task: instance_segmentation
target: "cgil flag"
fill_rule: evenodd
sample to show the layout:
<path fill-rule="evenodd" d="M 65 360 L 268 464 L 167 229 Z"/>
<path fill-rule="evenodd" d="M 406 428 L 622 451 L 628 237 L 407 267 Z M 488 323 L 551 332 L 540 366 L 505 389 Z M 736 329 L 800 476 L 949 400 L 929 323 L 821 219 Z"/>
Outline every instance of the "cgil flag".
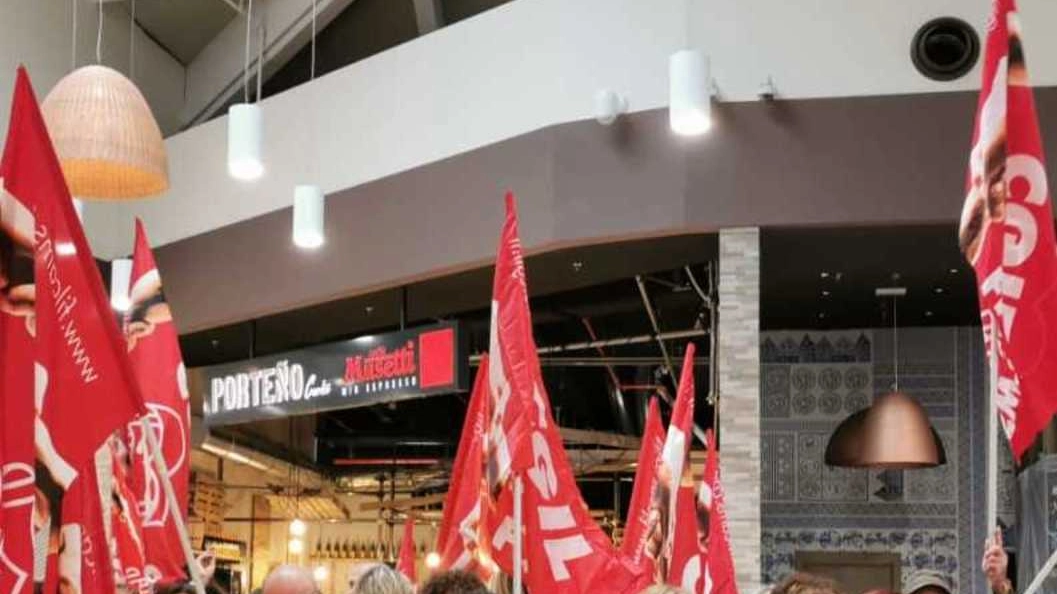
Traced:
<path fill-rule="evenodd" d="M 18 427 L 17 446 L 7 450 L 9 438 L 4 435 L 4 520 L 0 561 L 18 577 L 10 591 L 21 594 L 28 590 L 23 576 L 27 571 L 50 594 L 61 585 L 86 584 L 80 594 L 96 594 L 87 572 L 97 568 L 96 553 L 108 549 L 98 536 L 103 533 L 100 500 L 84 482 L 93 479 L 95 453 L 111 435 L 145 410 L 97 269 L 87 244 L 27 74 L 22 67 L 18 70 L 7 138 L 0 166 L 0 258 L 0 291 L 3 295 L 3 342 L 0 346 L 0 369 L 4 370 L 3 422 Z M 8 470 L 13 468 L 21 479 L 27 466 L 35 468 L 36 519 L 32 524 L 19 516 L 17 525 L 8 524 Z M 35 457 L 22 449 L 26 429 L 33 431 Z M 26 546 L 36 546 L 35 567 L 26 566 Z M 20 323 L 30 338 L 8 342 Z"/>
<path fill-rule="evenodd" d="M 498 499 L 504 516 L 515 479 L 523 482 L 523 536 L 515 531 L 501 529 L 493 534 L 492 544 L 497 562 L 508 574 L 512 568 L 506 559 L 515 538 L 522 538 L 524 554 L 522 573 L 528 591 L 555 594 L 601 592 L 618 594 L 632 591 L 640 575 L 636 567 L 619 554 L 591 516 L 581 496 L 550 409 L 549 399 L 544 385 L 532 330 L 522 250 L 517 227 L 517 215 L 513 195 L 506 195 L 506 218 L 499 243 L 493 288 L 488 379 L 491 411 L 487 442 L 487 483 L 492 499 Z M 499 526 L 509 526 L 508 517 L 503 517 Z"/>
<path fill-rule="evenodd" d="M 414 538 L 414 528 L 415 524 L 414 517 L 409 514 L 406 519 L 403 528 L 402 540 L 396 567 L 397 571 L 404 575 L 412 584 L 417 583 L 416 558 L 416 546 Z"/>
<path fill-rule="evenodd" d="M 133 491 L 130 486 L 124 460 L 111 448 L 112 489 L 110 510 L 115 564 L 123 580 L 127 591 L 140 594 L 151 594 L 154 583 L 158 581 L 157 576 L 148 573 L 143 534 L 143 524 Z"/>
<path fill-rule="evenodd" d="M 695 401 L 694 364 L 695 344 L 689 343 L 685 354 L 675 402 L 658 469 L 658 480 L 652 503 L 657 520 L 649 552 L 657 552 L 657 581 L 694 590 L 695 576 L 700 573 L 700 552 L 694 523 L 694 484 L 689 457 L 692 436 Z"/>
<path fill-rule="evenodd" d="M 994 0 L 988 31 L 982 84 L 969 163 L 966 198 L 959 228 L 959 246 L 976 271 L 982 325 L 989 355 L 997 368 L 996 399 L 1000 420 L 1018 461 L 1057 410 L 1057 278 L 1057 259 L 1051 202 L 1032 90 L 1029 85 L 1015 0 Z"/>
<path fill-rule="evenodd" d="M 649 403 L 640 452 L 638 458 L 624 536 L 621 546 L 621 552 L 644 573 L 653 575 L 656 569 L 654 557 L 646 554 L 647 540 L 650 536 L 651 514 L 651 500 L 657 486 L 657 468 L 665 439 L 665 435 L 657 399 L 653 398 Z"/>
<path fill-rule="evenodd" d="M 142 534 L 146 570 L 154 580 L 169 580 L 185 578 L 184 555 L 176 522 L 181 521 L 188 504 L 190 440 L 189 395 L 186 374 L 170 307 L 165 298 L 161 280 L 143 224 L 137 219 L 130 289 L 131 306 L 125 316 L 124 329 L 129 357 L 149 412 L 147 423 L 155 435 L 162 452 L 179 507 L 172 509 L 165 495 L 162 479 L 156 471 L 142 421 L 128 424 L 128 445 L 130 461 L 129 482 L 142 522 Z"/>
<path fill-rule="evenodd" d="M 697 590 L 698 594 L 738 594 L 725 507 L 725 497 L 720 478 L 720 467 L 715 436 L 710 429 L 705 435 L 708 446 L 705 470 L 702 482 L 695 501 L 695 514 L 701 548 L 706 552 L 703 557 L 707 578 L 699 581 L 708 584 L 708 589 Z"/>
<path fill-rule="evenodd" d="M 482 506 L 485 495 L 483 480 L 484 451 L 483 446 L 485 427 L 488 417 L 488 357 L 486 353 L 481 358 L 468 406 L 452 471 L 452 475 L 443 510 L 443 515 L 438 534 L 437 549 L 441 558 L 441 568 L 448 570 L 461 570 L 475 573 L 484 581 L 488 582 L 492 572 L 489 550 L 489 543 L 482 519 Z"/>

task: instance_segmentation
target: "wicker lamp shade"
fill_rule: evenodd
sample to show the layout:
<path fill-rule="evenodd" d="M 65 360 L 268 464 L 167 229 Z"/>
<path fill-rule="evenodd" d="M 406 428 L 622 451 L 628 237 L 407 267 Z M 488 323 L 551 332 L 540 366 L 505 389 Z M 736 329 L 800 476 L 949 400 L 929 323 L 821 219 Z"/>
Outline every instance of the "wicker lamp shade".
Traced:
<path fill-rule="evenodd" d="M 143 95 L 133 83 L 119 72 L 103 66 L 93 65 L 79 68 L 61 80 L 43 101 L 42 111 L 72 195 L 89 199 L 136 199 L 158 195 L 169 188 L 169 180 L 166 148 L 158 125 Z"/>

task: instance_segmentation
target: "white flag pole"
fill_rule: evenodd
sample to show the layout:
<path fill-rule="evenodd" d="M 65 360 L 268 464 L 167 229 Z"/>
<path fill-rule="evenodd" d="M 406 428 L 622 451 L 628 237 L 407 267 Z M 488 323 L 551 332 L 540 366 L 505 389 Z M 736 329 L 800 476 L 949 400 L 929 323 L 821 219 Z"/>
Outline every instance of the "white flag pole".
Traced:
<path fill-rule="evenodd" d="M 523 493 L 524 487 L 522 479 L 519 475 L 514 478 L 514 528 L 515 532 L 513 542 L 513 564 L 514 568 L 513 581 L 513 594 L 522 594 L 522 574 L 523 518 Z"/>
<path fill-rule="evenodd" d="M 1057 551 L 1054 551 L 1050 557 L 1025 591 L 1024 594 L 1035 594 L 1042 586 L 1047 577 L 1051 574 L 1057 565 Z"/>
<path fill-rule="evenodd" d="M 998 430 L 997 389 L 999 374 L 999 346 L 997 326 L 999 321 L 992 316 L 989 324 L 990 342 L 991 346 L 989 356 L 990 371 L 988 417 L 987 433 L 988 437 L 986 520 L 986 526 L 989 533 L 998 528 L 997 515 L 998 481 Z"/>
<path fill-rule="evenodd" d="M 206 594 L 202 572 L 191 548 L 189 533 L 169 475 L 167 465 L 162 454 L 160 445 L 150 423 L 149 413 L 140 419 L 147 444 L 151 454 L 155 470 L 163 487 L 170 513 L 176 526 L 192 583 L 196 589 L 197 594 Z"/>

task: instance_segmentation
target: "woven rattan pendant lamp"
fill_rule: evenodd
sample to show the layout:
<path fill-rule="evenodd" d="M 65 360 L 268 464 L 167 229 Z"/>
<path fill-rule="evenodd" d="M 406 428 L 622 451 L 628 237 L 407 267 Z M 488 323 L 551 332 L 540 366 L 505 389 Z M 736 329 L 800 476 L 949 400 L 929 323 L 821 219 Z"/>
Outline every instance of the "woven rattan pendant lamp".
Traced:
<path fill-rule="evenodd" d="M 83 199 L 135 199 L 153 196 L 166 191 L 169 186 L 167 152 L 159 127 L 142 93 L 128 78 L 113 69 L 99 65 L 90 65 L 78 69 L 61 80 L 43 101 L 42 111 L 71 193 Z"/>
<path fill-rule="evenodd" d="M 160 129 L 143 95 L 133 82 L 120 73 L 101 64 L 103 11 L 99 3 L 96 51 L 96 64 L 75 69 L 54 87 L 42 103 L 42 112 L 72 195 L 82 199 L 135 199 L 153 196 L 166 191 L 169 186 L 167 154 Z M 74 4 L 74 62 L 76 66 L 76 0 Z M 132 47 L 130 40 L 130 70 L 133 63 Z"/>

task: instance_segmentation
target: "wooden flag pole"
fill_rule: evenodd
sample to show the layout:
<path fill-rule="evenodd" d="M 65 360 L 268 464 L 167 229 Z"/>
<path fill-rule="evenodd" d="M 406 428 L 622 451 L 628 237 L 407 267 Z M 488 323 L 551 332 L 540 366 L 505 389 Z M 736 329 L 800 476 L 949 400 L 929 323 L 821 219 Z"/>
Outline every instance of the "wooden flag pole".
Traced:
<path fill-rule="evenodd" d="M 990 365 L 988 419 L 987 434 L 988 432 L 987 466 L 986 525 L 989 532 L 998 528 L 997 515 L 998 480 L 998 430 L 997 389 L 999 374 L 999 347 L 997 327 L 999 320 L 992 318 L 989 331 L 991 344 L 989 360 Z"/>
<path fill-rule="evenodd" d="M 150 424 L 150 413 L 140 419 L 147 444 L 150 450 L 154 468 L 164 489 L 166 499 L 171 515 L 176 526 L 187 565 L 191 581 L 195 588 L 197 594 L 206 594 L 202 572 L 194 555 L 190 542 L 190 538 L 186 523 L 169 476 L 169 472 L 156 436 Z"/>
<path fill-rule="evenodd" d="M 515 532 L 513 542 L 513 564 L 514 568 L 513 581 L 513 594 L 522 594 L 522 568 L 523 519 L 523 495 L 524 487 L 522 479 L 519 475 L 514 478 L 514 503 L 514 528 Z"/>

